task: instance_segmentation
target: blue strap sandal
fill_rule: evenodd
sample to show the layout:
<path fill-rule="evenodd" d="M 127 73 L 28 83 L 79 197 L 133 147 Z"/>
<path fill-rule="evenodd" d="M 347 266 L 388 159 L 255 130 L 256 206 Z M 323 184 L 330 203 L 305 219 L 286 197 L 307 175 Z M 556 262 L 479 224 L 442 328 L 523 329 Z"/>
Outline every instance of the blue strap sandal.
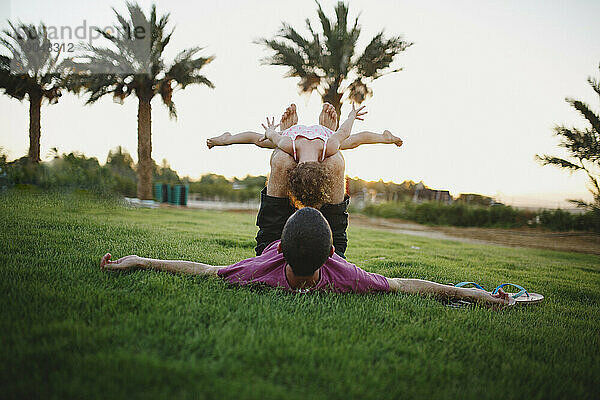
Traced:
<path fill-rule="evenodd" d="M 483 287 L 478 284 L 474 282 L 470 282 L 466 281 L 467 282 L 461 282 L 454 285 L 456 287 L 464 287 L 468 285 L 472 285 L 476 288 L 481 290 L 485 290 Z"/>
<path fill-rule="evenodd" d="M 514 299 L 517 303 L 528 304 L 538 303 L 544 300 L 544 296 L 536 293 L 530 293 L 525 289 L 521 286 L 516 284 L 510 283 L 504 283 L 499 285 L 492 291 L 492 295 L 496 294 L 500 289 L 508 285 L 516 287 L 520 291 L 516 293 L 507 293 L 510 297 Z"/>

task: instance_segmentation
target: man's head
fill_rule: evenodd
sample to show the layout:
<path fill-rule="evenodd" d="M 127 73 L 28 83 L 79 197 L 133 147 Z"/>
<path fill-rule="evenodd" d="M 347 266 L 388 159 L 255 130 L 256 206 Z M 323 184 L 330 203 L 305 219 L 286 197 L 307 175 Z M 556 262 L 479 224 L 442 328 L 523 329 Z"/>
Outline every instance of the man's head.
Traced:
<path fill-rule="evenodd" d="M 329 202 L 329 195 L 326 189 L 333 186 L 330 170 L 328 171 L 326 164 L 322 162 L 312 161 L 314 162 L 306 162 L 298 163 L 289 173 L 289 177 L 290 197 L 297 206 L 318 207 Z"/>
<path fill-rule="evenodd" d="M 295 275 L 303 277 L 313 275 L 314 272 L 321 267 L 333 252 L 332 239 L 332 234 L 328 223 L 321 213 L 317 209 L 306 207 L 295 212 L 287 221 L 283 229 L 281 240 L 281 249 L 286 260 Z"/>

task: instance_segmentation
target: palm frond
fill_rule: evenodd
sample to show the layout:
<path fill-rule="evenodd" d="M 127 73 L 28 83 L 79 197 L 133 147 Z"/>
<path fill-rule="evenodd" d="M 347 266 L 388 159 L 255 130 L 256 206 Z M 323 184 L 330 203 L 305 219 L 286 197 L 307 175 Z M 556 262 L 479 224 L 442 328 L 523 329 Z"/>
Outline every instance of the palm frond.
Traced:
<path fill-rule="evenodd" d="M 300 49 L 290 46 L 280 41 L 274 40 L 268 40 L 264 39 L 262 43 L 274 51 L 273 55 L 262 60 L 263 64 L 286 66 L 290 67 L 289 71 L 287 75 L 289 77 L 295 77 L 293 76 L 301 77 L 305 75 L 308 67 L 306 58 Z"/>
<path fill-rule="evenodd" d="M 600 142 L 597 133 L 589 129 L 581 130 L 573 127 L 569 128 L 562 126 L 556 126 L 554 129 L 555 135 L 560 137 L 561 139 L 559 146 L 568 150 L 573 157 L 587 159 L 594 161 L 600 160 Z"/>
<path fill-rule="evenodd" d="M 412 43 L 404 42 L 400 36 L 393 37 L 386 40 L 382 31 L 372 38 L 372 39 L 356 62 L 358 76 L 367 77 L 374 80 L 382 76 L 382 71 L 389 68 L 395 57 L 399 53 L 406 50 Z"/>
<path fill-rule="evenodd" d="M 317 13 L 322 26 L 323 34 L 327 39 L 332 38 L 332 32 L 331 23 L 329 19 L 325 14 L 320 4 L 317 1 Z"/>
<path fill-rule="evenodd" d="M 28 93 L 39 93 L 53 105 L 61 95 L 61 90 L 63 78 L 62 70 L 58 67 L 60 52 L 53 54 L 51 50 L 51 44 L 46 26 L 42 23 L 38 26 L 20 23 L 16 25 L 8 20 L 9 29 L 2 30 L 0 37 L 0 42 L 9 52 L 11 56 L 2 56 L 2 66 L 0 70 L 0 86 L 5 94 L 22 101 Z"/>
<path fill-rule="evenodd" d="M 283 23 L 278 36 L 282 38 L 287 39 L 295 44 L 299 48 L 304 50 L 310 47 L 310 42 L 306 39 L 287 23 Z"/>
<path fill-rule="evenodd" d="M 6 71 L 10 70 L 10 66 L 11 60 L 10 58 L 6 56 L 0 55 L 0 70 L 4 70 Z"/>
<path fill-rule="evenodd" d="M 337 79 L 332 80 L 339 86 L 340 81 L 347 76 L 350 68 L 352 68 L 351 60 L 360 31 L 357 20 L 354 25 L 357 31 L 349 32 L 347 30 L 348 7 L 342 2 L 338 2 L 335 8 L 336 20 L 332 23 L 325 15 L 320 7 L 319 16 L 323 29 L 324 38 L 323 43 L 326 50 L 322 57 L 323 63 L 323 67 L 332 74 L 337 75 Z"/>
<path fill-rule="evenodd" d="M 339 1 L 336 6 L 335 8 L 335 12 L 337 20 L 337 23 L 336 30 L 343 32 L 346 32 L 347 28 L 347 24 L 348 10 L 349 12 L 347 5 L 341 1 Z"/>
<path fill-rule="evenodd" d="M 183 89 L 192 84 L 196 84 L 208 86 L 209 88 L 214 89 L 215 85 L 205 76 L 199 73 L 201 68 L 213 60 L 213 58 L 198 57 L 200 58 L 183 61 L 173 64 L 173 65 L 166 75 L 168 78 L 172 79 Z"/>
<path fill-rule="evenodd" d="M 536 155 L 536 160 L 543 165 L 555 165 L 562 168 L 573 171 L 583 170 L 582 166 L 576 164 L 572 162 L 558 157 L 547 155 L 539 156 L 541 155 Z"/>
<path fill-rule="evenodd" d="M 565 148 L 568 152 L 573 161 L 547 155 L 543 156 L 536 156 L 536 159 L 544 165 L 554 165 L 572 171 L 584 171 L 587 175 L 592 186 L 589 190 L 592 194 L 594 198 L 594 204 L 589 204 L 579 200 L 573 200 L 571 201 L 579 206 L 588 208 L 596 211 L 600 211 L 600 121 L 600 117 L 590 109 L 588 105 L 581 101 L 566 97 L 566 101 L 578 111 L 590 124 L 591 128 L 580 129 L 573 127 L 567 127 L 560 125 L 554 127 L 554 134 L 560 138 L 559 146 Z M 598 95 L 600 95 L 600 86 L 597 80 L 589 76 L 587 80 Z"/>
<path fill-rule="evenodd" d="M 574 204 L 575 206 L 579 208 L 590 209 L 599 208 L 593 203 L 588 203 L 583 200 L 579 199 L 568 199 L 567 201 L 570 203 Z"/>
<path fill-rule="evenodd" d="M 182 51 L 176 56 L 175 61 L 171 67 L 166 73 L 166 78 L 174 80 L 182 89 L 191 84 L 200 84 L 205 85 L 211 88 L 214 88 L 214 84 L 203 75 L 199 73 L 202 68 L 214 60 L 214 56 L 206 57 L 200 57 L 192 58 L 201 48 L 193 48 Z"/>
<path fill-rule="evenodd" d="M 310 93 L 316 90 L 321 94 L 323 101 L 341 101 L 344 93 L 348 93 L 348 97 L 356 101 L 372 96 L 372 90 L 367 86 L 368 80 L 373 80 L 387 73 L 396 72 L 401 69 L 390 70 L 390 66 L 396 55 L 405 50 L 413 43 L 404 42 L 400 37 L 384 38 L 383 32 L 373 38 L 361 56 L 355 61 L 356 46 L 361 33 L 358 15 L 350 24 L 349 15 L 349 7 L 343 2 L 337 2 L 335 6 L 335 18 L 328 18 L 319 2 L 316 1 L 319 29 L 315 29 L 309 18 L 304 21 L 308 35 L 303 34 L 284 22 L 275 37 L 271 39 L 264 38 L 254 41 L 272 51 L 269 56 L 261 60 L 263 64 L 288 67 L 285 77 L 299 77 L 298 85 L 301 92 Z"/>
<path fill-rule="evenodd" d="M 106 94 L 112 94 L 114 100 L 120 103 L 132 93 L 148 101 L 157 94 L 160 94 L 172 117 L 176 117 L 176 111 L 171 99 L 173 89 L 170 85 L 176 85 L 182 89 L 191 84 L 202 84 L 212 88 L 214 84 L 198 71 L 215 57 L 198 57 L 199 47 L 184 50 L 177 55 L 168 69 L 163 58 L 163 51 L 170 41 L 174 30 L 168 30 L 169 14 L 158 16 L 156 6 L 152 6 L 148 17 L 137 3 L 126 3 L 128 15 L 122 15 L 113 8 L 118 27 L 115 33 L 98 31 L 107 40 L 110 47 L 85 45 L 85 56 L 77 60 L 69 60 L 62 66 L 69 69 L 74 73 L 66 79 L 69 90 L 90 94 L 86 102 L 90 105 Z"/>
<path fill-rule="evenodd" d="M 600 95 L 600 82 L 594 78 L 592 77 L 588 77 L 588 80 L 587 80 L 590 85 L 597 94 Z"/>
<path fill-rule="evenodd" d="M 355 103 L 360 104 L 373 95 L 372 89 L 365 84 L 360 78 L 358 78 L 350 84 L 348 88 L 349 93 L 348 97 L 351 101 Z"/>
<path fill-rule="evenodd" d="M 308 73 L 300 78 L 298 85 L 299 90 L 301 94 L 309 94 L 309 95 L 321 85 L 322 77 L 321 77 L 314 73 Z"/>
<path fill-rule="evenodd" d="M 171 118 L 177 119 L 177 114 L 175 106 L 172 100 L 173 89 L 174 82 L 170 79 L 165 78 L 160 82 L 158 84 L 158 91 L 162 99 L 163 103 L 168 107 L 170 119 Z"/>
<path fill-rule="evenodd" d="M 176 121 L 177 117 L 177 111 L 175 105 L 173 101 L 169 101 L 171 102 L 165 103 L 169 111 L 169 117 L 175 119 Z"/>
<path fill-rule="evenodd" d="M 310 65 L 317 66 L 322 65 L 322 55 L 324 51 L 319 34 L 314 31 L 311 23 L 309 19 L 306 19 L 305 22 L 308 30 L 312 37 L 312 40 L 306 48 L 308 62 Z"/>
<path fill-rule="evenodd" d="M 581 113 L 589 122 L 592 126 L 595 131 L 600 135 L 600 117 L 590 110 L 589 106 L 581 101 L 570 98 L 566 98 L 567 102 Z"/>
<path fill-rule="evenodd" d="M 123 77 L 116 74 L 102 73 L 96 73 L 88 75 L 86 79 L 85 77 L 83 88 L 90 95 L 86 101 L 86 104 L 92 104 L 105 95 L 113 92 L 117 88 L 119 84 L 123 82 Z"/>

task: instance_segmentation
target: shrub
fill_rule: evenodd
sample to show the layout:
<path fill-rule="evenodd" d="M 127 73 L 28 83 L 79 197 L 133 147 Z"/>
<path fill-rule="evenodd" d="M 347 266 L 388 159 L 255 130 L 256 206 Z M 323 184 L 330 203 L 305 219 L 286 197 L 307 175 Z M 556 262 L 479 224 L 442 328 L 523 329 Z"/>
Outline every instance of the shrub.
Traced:
<path fill-rule="evenodd" d="M 555 231 L 568 231 L 572 230 L 600 232 L 600 209 L 597 208 L 580 214 L 573 214 L 560 209 L 554 210 L 545 210 L 539 213 L 540 226 L 541 225 Z"/>
<path fill-rule="evenodd" d="M 498 205 L 487 207 L 476 205 L 469 205 L 463 202 L 456 202 L 450 205 L 436 202 L 425 202 L 416 204 L 409 201 L 392 203 L 369 204 L 362 210 L 363 214 L 388 218 L 401 218 L 415 221 L 422 224 L 439 225 L 493 227 L 514 227 L 526 225 L 535 215 L 530 212 L 520 211 L 508 206 Z"/>
<path fill-rule="evenodd" d="M 135 195 L 136 187 L 135 178 L 117 173 L 108 166 L 100 166 L 96 158 L 88 158 L 83 155 L 74 153 L 54 158 L 51 162 L 31 163 L 26 157 L 1 165 L 2 171 L 6 174 L 5 179 L 7 186 L 20 185 L 33 185 L 45 189 L 85 189 L 103 193 L 114 193 L 131 196 Z"/>

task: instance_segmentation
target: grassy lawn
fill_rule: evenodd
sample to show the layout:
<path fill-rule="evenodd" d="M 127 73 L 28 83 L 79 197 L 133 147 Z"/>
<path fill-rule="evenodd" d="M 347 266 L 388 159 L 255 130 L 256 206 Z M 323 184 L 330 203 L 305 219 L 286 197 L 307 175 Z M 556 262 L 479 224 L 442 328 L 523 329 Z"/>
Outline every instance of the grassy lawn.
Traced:
<path fill-rule="evenodd" d="M 315 399 L 452 398 L 457 399 L 506 398 L 533 399 L 564 398 L 596 398 L 600 380 L 600 257 L 592 255 L 476 245 L 428 239 L 354 227 L 349 228 L 348 259 L 365 269 L 386 275 L 428 279 L 444 283 L 475 280 L 488 289 L 508 280 L 547 296 L 544 305 L 495 312 L 477 307 L 453 309 L 433 299 L 404 295 L 336 295 L 332 294 L 290 295 L 274 289 L 240 288 L 229 286 L 217 278 L 179 276 L 149 271 L 103 272 L 98 269 L 99 258 L 108 250 L 116 257 L 131 254 L 157 258 L 178 258 L 225 265 L 254 255 L 255 215 L 209 211 L 162 209 L 131 209 L 86 195 L 11 192 L 0 195 L 0 312 L 2 356 L 0 376 L 2 398 L 155 398 Z"/>

